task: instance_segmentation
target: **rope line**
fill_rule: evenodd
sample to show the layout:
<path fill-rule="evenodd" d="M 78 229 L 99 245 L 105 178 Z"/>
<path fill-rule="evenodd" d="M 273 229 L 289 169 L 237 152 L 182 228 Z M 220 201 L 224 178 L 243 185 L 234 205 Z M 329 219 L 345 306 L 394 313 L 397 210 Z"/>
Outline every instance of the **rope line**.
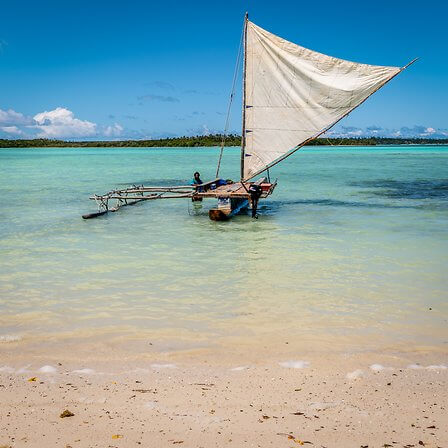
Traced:
<path fill-rule="evenodd" d="M 220 169 L 223 152 L 224 147 L 230 122 L 231 109 L 234 97 L 236 84 L 237 79 L 239 70 L 241 63 L 242 48 L 244 35 L 244 26 L 243 26 L 236 62 L 234 72 L 231 92 L 228 105 L 226 118 L 224 131 L 221 143 L 220 153 L 217 166 L 216 175 L 215 177 L 218 178 Z"/>

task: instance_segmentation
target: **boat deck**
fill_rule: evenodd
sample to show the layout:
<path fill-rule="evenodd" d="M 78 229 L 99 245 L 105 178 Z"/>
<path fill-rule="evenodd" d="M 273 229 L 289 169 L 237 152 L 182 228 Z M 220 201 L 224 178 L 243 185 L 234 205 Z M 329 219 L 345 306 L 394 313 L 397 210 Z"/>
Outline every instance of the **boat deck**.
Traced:
<path fill-rule="evenodd" d="M 224 185 L 219 186 L 213 189 L 212 185 L 210 186 L 211 188 L 201 192 L 197 190 L 194 194 L 195 197 L 204 198 L 241 198 L 250 199 L 249 187 L 253 184 L 261 185 L 262 191 L 260 198 L 265 198 L 270 195 L 276 186 L 277 182 L 272 183 L 268 182 L 264 179 L 261 180 L 253 183 L 249 182 L 242 183 L 240 182 Z"/>

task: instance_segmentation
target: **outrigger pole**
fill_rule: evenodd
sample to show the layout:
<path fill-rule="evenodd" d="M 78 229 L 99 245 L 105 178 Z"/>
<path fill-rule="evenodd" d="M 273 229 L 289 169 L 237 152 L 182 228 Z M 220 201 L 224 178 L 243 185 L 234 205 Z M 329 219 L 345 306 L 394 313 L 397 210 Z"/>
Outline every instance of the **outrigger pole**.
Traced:
<path fill-rule="evenodd" d="M 82 215 L 83 219 L 89 219 L 101 216 L 111 212 L 116 212 L 122 207 L 136 204 L 143 201 L 161 199 L 188 198 L 192 198 L 195 193 L 195 187 L 191 186 L 154 187 L 136 186 L 125 189 L 114 190 L 102 195 L 92 195 L 89 199 L 94 200 L 98 206 L 98 211 L 94 213 L 90 213 Z M 114 206 L 110 207 L 108 201 L 116 201 Z"/>

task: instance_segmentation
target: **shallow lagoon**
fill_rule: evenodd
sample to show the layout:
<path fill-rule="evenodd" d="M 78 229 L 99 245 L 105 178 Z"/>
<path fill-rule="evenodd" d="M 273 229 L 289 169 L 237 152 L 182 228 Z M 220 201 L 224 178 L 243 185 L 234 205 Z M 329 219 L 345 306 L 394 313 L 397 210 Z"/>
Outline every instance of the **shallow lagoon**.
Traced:
<path fill-rule="evenodd" d="M 203 179 L 213 178 L 218 154 L 218 148 L 114 149 L 0 149 L 0 189 L 3 203 L 0 209 L 0 344 L 19 339 L 21 344 L 45 344 L 61 341 L 109 340 L 130 346 L 140 341 L 157 340 L 161 351 L 206 347 L 254 347 L 288 343 L 309 350 L 446 350 L 448 339 L 448 147 L 407 147 L 380 148 L 308 147 L 271 170 L 271 177 L 280 179 L 274 195 L 262 203 L 258 221 L 242 215 L 226 223 L 211 222 L 206 215 L 214 200 L 198 205 L 185 200 L 159 201 L 137 205 L 95 220 L 83 221 L 80 214 L 96 209 L 87 196 L 130 184 L 170 185 L 188 182 L 194 170 L 199 170 Z M 227 178 L 238 178 L 239 149 L 226 148 L 221 175 Z"/>

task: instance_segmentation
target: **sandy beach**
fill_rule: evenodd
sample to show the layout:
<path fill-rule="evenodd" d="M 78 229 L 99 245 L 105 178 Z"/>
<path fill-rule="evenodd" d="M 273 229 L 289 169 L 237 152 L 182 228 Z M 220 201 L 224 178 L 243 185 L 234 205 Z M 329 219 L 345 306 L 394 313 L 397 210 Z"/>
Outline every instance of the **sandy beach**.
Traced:
<path fill-rule="evenodd" d="M 282 358 L 271 357 L 258 359 L 255 354 L 249 354 L 245 360 L 231 355 L 215 358 L 197 353 L 161 353 L 143 363 L 130 360 L 107 362 L 75 362 L 73 356 L 35 357 L 30 364 L 11 352 L 3 357 L 0 369 L 0 447 L 165 447 L 176 445 L 193 448 L 216 446 L 290 447 L 306 445 L 318 447 L 448 447 L 448 370 L 445 355 L 416 353 L 388 354 L 364 353 Z M 61 418 L 64 410 L 74 415 Z"/>

